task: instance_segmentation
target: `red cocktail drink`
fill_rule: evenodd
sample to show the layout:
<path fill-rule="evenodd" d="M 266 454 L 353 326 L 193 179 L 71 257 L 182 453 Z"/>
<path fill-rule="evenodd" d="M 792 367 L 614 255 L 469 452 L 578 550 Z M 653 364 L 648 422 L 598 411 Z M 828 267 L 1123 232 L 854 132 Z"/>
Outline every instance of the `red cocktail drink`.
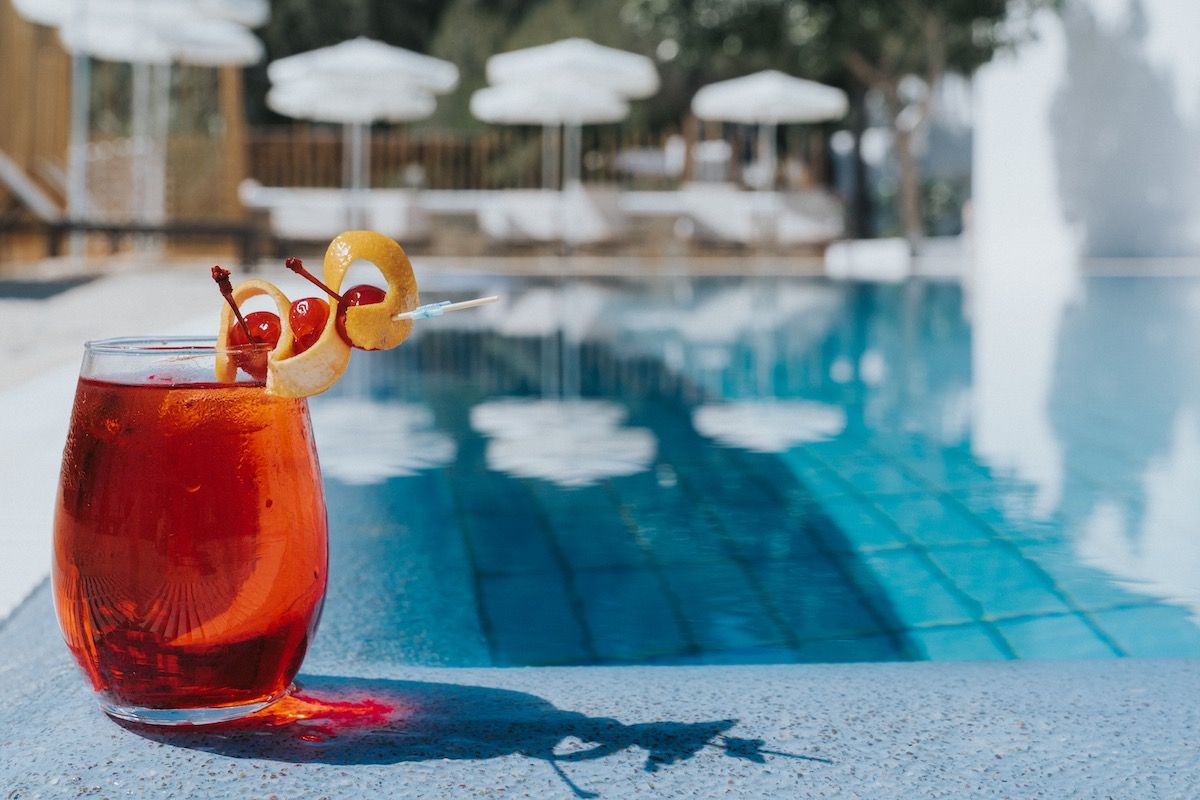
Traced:
<path fill-rule="evenodd" d="M 64 458 L 56 515 L 53 578 L 56 607 L 66 642 L 111 715 L 161 724 L 212 722 L 248 714 L 284 695 L 296 673 L 318 623 L 327 577 L 326 511 L 305 399 L 272 397 L 257 383 L 213 383 L 213 346 L 124 342 L 90 343 L 77 393 Z"/>

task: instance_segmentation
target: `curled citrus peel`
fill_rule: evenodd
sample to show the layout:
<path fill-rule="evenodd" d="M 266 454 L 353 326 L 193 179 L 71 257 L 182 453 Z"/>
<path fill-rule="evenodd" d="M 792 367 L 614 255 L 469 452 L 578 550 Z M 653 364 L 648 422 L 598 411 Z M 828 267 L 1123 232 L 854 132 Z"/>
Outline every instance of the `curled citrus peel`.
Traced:
<path fill-rule="evenodd" d="M 410 262 L 400 245 L 383 235 L 368 231 L 351 231 L 341 234 L 332 241 L 325 255 L 324 272 L 326 282 L 337 292 L 350 265 L 360 259 L 372 262 L 385 277 L 388 287 L 382 303 L 345 308 L 345 328 L 349 339 L 357 347 L 375 350 L 392 348 L 403 342 L 412 330 L 412 320 L 392 320 L 393 315 L 417 308 L 418 293 Z M 279 340 L 267 355 L 266 392 L 283 397 L 306 397 L 326 391 L 340 378 L 348 365 L 351 348 L 337 330 L 338 313 L 330 313 L 320 337 L 304 352 L 296 354 L 294 335 L 288 321 L 291 302 L 275 285 L 253 278 L 233 288 L 233 299 L 239 304 L 257 296 L 269 296 L 278 308 L 281 328 Z M 222 309 L 217 341 L 216 378 L 222 382 L 234 382 L 238 366 L 228 352 L 230 331 L 235 321 L 232 309 L 227 306 Z"/>
<path fill-rule="evenodd" d="M 350 266 L 357 260 L 369 261 L 377 267 L 387 282 L 387 292 L 382 302 L 345 309 L 345 328 L 347 336 L 355 346 L 365 350 L 378 350 L 389 349 L 399 345 L 410 335 L 413 320 L 393 320 L 394 315 L 415 309 L 419 303 L 417 286 L 410 262 L 401 246 L 386 236 L 370 231 L 348 231 L 336 236 L 325 253 L 323 268 L 325 282 L 336 291 L 341 291 L 341 285 Z"/>

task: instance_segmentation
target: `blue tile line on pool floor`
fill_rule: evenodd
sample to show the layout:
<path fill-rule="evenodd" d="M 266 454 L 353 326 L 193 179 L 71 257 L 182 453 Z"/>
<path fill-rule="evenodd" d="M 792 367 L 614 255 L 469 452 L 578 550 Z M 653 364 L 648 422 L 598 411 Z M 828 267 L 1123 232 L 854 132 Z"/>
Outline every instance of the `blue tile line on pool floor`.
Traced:
<path fill-rule="evenodd" d="M 932 586 L 950 590 L 977 611 L 971 624 L 980 626 L 1004 655 L 1022 658 L 1079 658 L 1127 655 L 1171 657 L 1200 655 L 1200 629 L 1191 623 L 1185 610 L 1124 589 L 1111 578 L 1071 557 L 1061 530 L 1054 525 L 1034 526 L 1010 523 L 999 509 L 998 497 L 980 493 L 978 488 L 998 485 L 988 475 L 984 482 L 964 491 L 928 479 L 902 459 L 894 459 L 864 442 L 847 445 L 844 440 L 804 448 L 787 459 L 838 519 L 838 503 L 849 503 L 854 513 L 870 512 L 890 521 L 890 531 L 907 538 L 907 542 L 862 543 L 867 563 L 890 552 L 905 552 L 926 560 Z M 918 493 L 891 494 L 855 483 L 865 459 L 881 459 Z M 900 591 L 891 598 L 901 616 L 910 620 L 931 659 L 948 650 L 928 632 L 942 626 L 931 620 L 922 624 L 920 608 L 908 617 L 906 606 L 928 602 L 930 598 Z M 913 520 L 896 513 L 896 504 L 915 500 L 927 505 L 935 502 L 943 514 L 970 526 L 935 531 L 944 541 L 930 541 L 920 528 L 939 519 L 939 513 L 927 513 Z M 992 512 L 989 519 L 979 516 L 969 507 L 980 500 Z M 1158 619 L 1158 624 L 1141 630 L 1135 620 Z M 838 470 L 844 462 L 854 465 L 845 475 Z M 964 461 L 982 477 L 985 468 Z M 894 576 L 891 566 L 879 571 L 882 576 Z M 993 568 L 990 575 L 979 572 L 981 566 Z M 1167 629 L 1171 635 L 1146 634 Z M 1016 609 L 1007 604 L 1019 600 Z M 889 577 L 880 581 L 888 588 Z"/>

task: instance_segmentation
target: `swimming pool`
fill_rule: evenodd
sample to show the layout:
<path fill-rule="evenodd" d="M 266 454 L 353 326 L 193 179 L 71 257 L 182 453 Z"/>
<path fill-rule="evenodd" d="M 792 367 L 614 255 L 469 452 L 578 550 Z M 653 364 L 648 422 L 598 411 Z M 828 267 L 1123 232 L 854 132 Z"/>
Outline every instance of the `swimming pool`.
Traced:
<path fill-rule="evenodd" d="M 1064 313 L 1056 330 L 1043 397 L 1010 399 L 997 390 L 997 356 L 972 327 L 972 301 L 956 283 L 841 284 L 799 279 L 666 279 L 646 282 L 504 282 L 501 308 L 427 323 L 403 349 L 356 358 L 337 388 L 311 402 L 331 512 L 332 578 L 321 640 L 353 643 L 359 660 L 444 665 L 682 664 L 1200 655 L 1194 524 L 1200 513 L 1200 422 L 1193 342 L 1200 341 L 1187 303 L 1200 296 L 1196 281 L 1096 279 Z M 1044 429 L 1004 415 L 1015 406 L 1036 409 Z"/>

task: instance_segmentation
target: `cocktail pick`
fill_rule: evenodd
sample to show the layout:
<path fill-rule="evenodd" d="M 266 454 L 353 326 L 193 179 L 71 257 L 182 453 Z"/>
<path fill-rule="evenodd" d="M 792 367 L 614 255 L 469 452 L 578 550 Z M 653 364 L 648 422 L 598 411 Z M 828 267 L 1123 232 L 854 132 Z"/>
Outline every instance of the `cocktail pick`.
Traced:
<path fill-rule="evenodd" d="M 231 308 L 248 342 L 252 344 L 255 342 L 247 323 L 240 310 L 233 296 L 233 291 L 230 279 L 231 272 L 215 264 L 211 269 L 211 276 L 217 284 L 222 295 Z"/>
<path fill-rule="evenodd" d="M 394 321 L 425 319 L 441 315 L 449 311 L 462 310 L 496 302 L 499 300 L 499 296 L 494 295 L 456 302 L 443 301 L 422 305 L 409 311 L 403 312 L 392 317 Z"/>

